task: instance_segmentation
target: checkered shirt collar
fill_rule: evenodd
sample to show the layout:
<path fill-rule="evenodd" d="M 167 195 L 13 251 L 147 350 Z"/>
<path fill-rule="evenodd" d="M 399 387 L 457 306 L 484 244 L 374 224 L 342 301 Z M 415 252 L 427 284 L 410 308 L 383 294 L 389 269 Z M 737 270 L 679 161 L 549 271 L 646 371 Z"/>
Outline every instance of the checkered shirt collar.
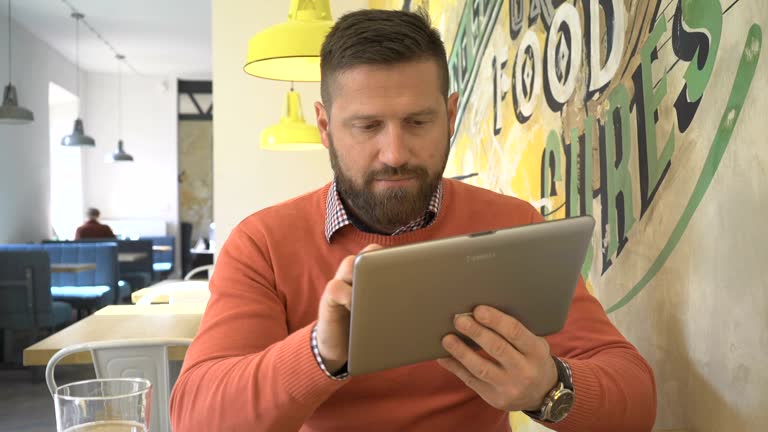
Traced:
<path fill-rule="evenodd" d="M 329 188 L 326 203 L 326 213 L 325 232 L 326 240 L 330 243 L 331 238 L 334 233 L 343 227 L 352 223 L 344 207 L 339 194 L 335 179 Z M 393 232 L 392 236 L 427 227 L 434 221 L 437 215 L 441 204 L 442 196 L 442 182 L 440 182 L 436 191 L 432 196 L 428 207 L 426 211 L 422 216 Z"/>

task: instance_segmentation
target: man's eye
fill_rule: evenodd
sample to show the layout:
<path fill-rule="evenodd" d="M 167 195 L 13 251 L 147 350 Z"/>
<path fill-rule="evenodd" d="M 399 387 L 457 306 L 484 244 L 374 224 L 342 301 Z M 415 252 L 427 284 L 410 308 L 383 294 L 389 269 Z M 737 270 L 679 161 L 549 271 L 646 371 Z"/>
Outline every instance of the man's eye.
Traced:
<path fill-rule="evenodd" d="M 378 124 L 376 123 L 361 123 L 363 124 L 359 124 L 355 125 L 355 129 L 356 128 L 363 131 L 371 131 L 375 130 L 378 126 Z"/>
<path fill-rule="evenodd" d="M 427 125 L 429 122 L 429 120 L 421 119 L 412 119 L 407 122 L 413 126 L 419 127 Z"/>

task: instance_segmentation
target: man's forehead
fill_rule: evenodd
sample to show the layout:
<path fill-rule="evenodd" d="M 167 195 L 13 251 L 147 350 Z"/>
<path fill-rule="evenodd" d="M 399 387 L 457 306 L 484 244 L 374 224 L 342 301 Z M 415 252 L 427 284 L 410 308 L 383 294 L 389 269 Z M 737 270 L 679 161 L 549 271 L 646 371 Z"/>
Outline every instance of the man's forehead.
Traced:
<path fill-rule="evenodd" d="M 435 91 L 440 92 L 440 79 L 439 68 L 435 61 L 428 59 L 388 64 L 364 64 L 347 67 L 336 72 L 330 79 L 330 86 L 334 96 L 350 91 L 371 90 L 382 87 L 386 88 L 396 83 L 412 84 L 428 91 L 433 87 Z M 424 83 L 434 84 L 425 88 Z"/>
<path fill-rule="evenodd" d="M 388 108 L 412 114 L 418 114 L 430 111 L 436 112 L 444 101 L 439 82 L 436 65 L 430 61 L 420 61 L 387 65 L 360 65 L 351 67 L 337 73 L 331 83 L 332 105 L 335 112 L 337 107 L 342 111 L 360 111 L 363 115 L 367 111 Z M 430 67 L 434 67 L 434 72 L 430 71 Z M 368 112 L 372 115 L 377 113 Z"/>

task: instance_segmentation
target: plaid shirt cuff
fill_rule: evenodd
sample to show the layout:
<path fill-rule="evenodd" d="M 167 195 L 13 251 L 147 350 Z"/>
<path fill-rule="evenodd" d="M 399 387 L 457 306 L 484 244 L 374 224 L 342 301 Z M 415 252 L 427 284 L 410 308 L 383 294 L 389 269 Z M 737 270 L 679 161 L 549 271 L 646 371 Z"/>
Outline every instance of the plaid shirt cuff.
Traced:
<path fill-rule="evenodd" d="M 311 335 L 311 345 L 314 356 L 317 363 L 320 368 L 325 374 L 328 377 L 333 380 L 340 381 L 346 380 L 349 376 L 347 370 L 346 363 L 338 374 L 334 375 L 330 373 L 323 362 L 322 358 L 319 352 L 319 349 L 317 341 L 317 325 L 316 323 L 312 330 Z"/>

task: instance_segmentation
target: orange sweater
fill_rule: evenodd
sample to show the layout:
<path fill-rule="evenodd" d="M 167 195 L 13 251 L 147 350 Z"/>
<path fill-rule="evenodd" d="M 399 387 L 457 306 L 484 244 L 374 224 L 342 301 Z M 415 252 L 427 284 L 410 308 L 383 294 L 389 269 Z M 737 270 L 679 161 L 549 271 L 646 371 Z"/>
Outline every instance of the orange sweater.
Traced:
<path fill-rule="evenodd" d="M 341 228 L 328 243 L 324 236 L 325 205 L 328 186 L 253 214 L 234 229 L 220 254 L 211 284 L 211 296 L 198 333 L 186 355 L 183 370 L 171 396 L 171 418 L 174 431 L 395 431 L 410 430 L 441 431 L 509 431 L 508 414 L 494 409 L 433 361 L 339 381 L 328 379 L 315 362 L 310 345 L 310 332 L 315 322 L 321 293 L 342 259 L 371 243 L 391 246 L 540 221 L 541 217 L 529 203 L 451 180 L 444 180 L 443 204 L 434 223 L 426 228 L 392 237 L 364 233 L 349 225 Z M 579 282 L 564 330 L 548 338 L 553 354 L 566 359 L 572 368 L 576 399 L 571 415 L 553 428 L 560 431 L 649 431 L 654 423 L 656 400 L 652 371 L 634 347 L 624 339 L 607 318 L 601 306 Z"/>

